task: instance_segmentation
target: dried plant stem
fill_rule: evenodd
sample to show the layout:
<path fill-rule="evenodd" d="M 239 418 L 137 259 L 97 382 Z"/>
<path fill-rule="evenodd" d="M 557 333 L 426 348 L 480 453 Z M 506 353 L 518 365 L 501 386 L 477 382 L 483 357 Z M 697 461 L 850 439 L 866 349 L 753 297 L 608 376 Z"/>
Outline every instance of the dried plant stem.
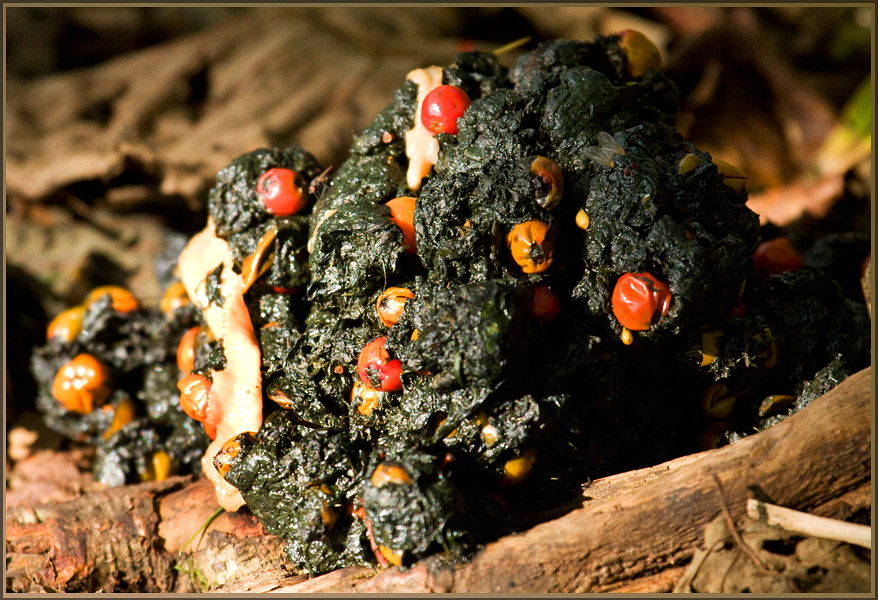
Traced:
<path fill-rule="evenodd" d="M 848 543 L 871 549 L 871 526 L 857 524 L 829 518 L 817 516 L 764 502 L 750 498 L 747 503 L 747 512 L 750 517 L 792 533 L 806 535 Z"/>
<path fill-rule="evenodd" d="M 497 56 L 513 50 L 527 43 L 531 40 L 531 36 L 526 36 L 519 39 L 509 43 L 497 49 L 493 50 L 493 54 Z"/>

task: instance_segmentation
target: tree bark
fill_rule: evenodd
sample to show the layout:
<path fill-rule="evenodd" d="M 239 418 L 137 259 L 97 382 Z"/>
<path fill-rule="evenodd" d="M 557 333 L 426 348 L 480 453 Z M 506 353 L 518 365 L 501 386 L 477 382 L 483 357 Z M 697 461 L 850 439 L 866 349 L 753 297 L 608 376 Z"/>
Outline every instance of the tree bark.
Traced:
<path fill-rule="evenodd" d="M 359 567 L 343 569 L 309 580 L 285 569 L 281 540 L 263 533 L 260 525 L 247 511 L 220 514 L 201 534 L 189 540 L 216 509 L 209 483 L 179 476 L 166 481 L 92 492 L 73 501 L 28 508 L 12 507 L 6 517 L 7 589 L 14 591 L 139 591 L 308 592 L 453 593 L 638 592 L 671 591 L 701 542 L 704 527 L 720 514 L 723 507 L 713 476 L 721 480 L 728 508 L 735 520 L 746 516 L 746 499 L 752 495 L 771 503 L 842 520 L 871 505 L 871 368 L 852 376 L 793 417 L 772 428 L 730 446 L 685 457 L 660 465 L 596 480 L 585 491 L 582 506 L 564 515 L 488 545 L 466 564 L 453 567 L 432 556 L 406 570 L 394 567 L 383 571 Z"/>
<path fill-rule="evenodd" d="M 538 525 L 521 535 L 509 536 L 489 545 L 466 565 L 452 569 L 431 558 L 406 571 L 394 567 L 366 579 L 364 569 L 347 569 L 305 582 L 274 586 L 273 592 L 374 592 L 533 593 L 653 592 L 670 591 L 701 541 L 703 528 L 721 513 L 721 503 L 713 477 L 721 479 L 730 512 L 735 519 L 746 516 L 746 497 L 753 495 L 779 505 L 829 516 L 845 511 L 845 501 L 868 506 L 871 487 L 871 368 L 854 375 L 795 416 L 768 430 L 721 449 L 705 453 L 684 466 L 669 465 L 665 475 L 648 470 L 655 480 L 637 488 L 585 502 L 585 506 L 553 521 Z M 618 484 L 619 476 L 607 479 Z"/>

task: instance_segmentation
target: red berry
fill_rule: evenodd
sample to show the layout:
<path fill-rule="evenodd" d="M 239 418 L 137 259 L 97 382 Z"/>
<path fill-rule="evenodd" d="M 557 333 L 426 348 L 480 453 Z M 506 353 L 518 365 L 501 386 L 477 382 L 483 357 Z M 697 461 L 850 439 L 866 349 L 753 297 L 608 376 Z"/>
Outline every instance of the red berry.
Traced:
<path fill-rule="evenodd" d="M 665 315 L 668 311 L 672 296 L 667 284 L 657 279 L 651 273 L 626 273 L 619 278 L 612 294 L 612 311 L 620 323 L 629 330 L 638 331 L 648 330 L 651 326 L 654 319 Z"/>
<path fill-rule="evenodd" d="M 551 290 L 548 286 L 540 285 L 536 285 L 533 291 L 533 297 L 530 308 L 530 313 L 533 318 L 542 319 L 547 321 L 551 321 L 558 317 L 560 313 L 560 302 L 557 296 Z"/>
<path fill-rule="evenodd" d="M 304 179 L 297 173 L 289 169 L 281 168 L 272 168 L 262 174 L 257 182 L 257 191 L 267 211 L 277 217 L 289 216 L 300 211 L 305 207 L 307 200 Z"/>
<path fill-rule="evenodd" d="M 397 359 L 391 359 L 389 353 L 385 348 L 386 337 L 382 336 L 365 345 L 359 355 L 357 363 L 358 374 L 362 382 L 369 387 L 376 387 L 370 378 L 370 374 L 376 374 L 380 384 L 376 389 L 387 392 L 399 391 L 403 388 L 400 380 L 401 370 L 401 362 Z"/>
<path fill-rule="evenodd" d="M 460 88 L 450 85 L 439 85 L 426 95 L 421 107 L 421 122 L 432 134 L 441 133 L 458 134 L 457 120 L 465 111 L 470 104 L 470 100 L 467 94 Z"/>
<path fill-rule="evenodd" d="M 758 247 L 753 256 L 754 267 L 757 273 L 763 277 L 803 268 L 805 264 L 799 252 L 787 237 L 779 237 L 764 242 Z"/>

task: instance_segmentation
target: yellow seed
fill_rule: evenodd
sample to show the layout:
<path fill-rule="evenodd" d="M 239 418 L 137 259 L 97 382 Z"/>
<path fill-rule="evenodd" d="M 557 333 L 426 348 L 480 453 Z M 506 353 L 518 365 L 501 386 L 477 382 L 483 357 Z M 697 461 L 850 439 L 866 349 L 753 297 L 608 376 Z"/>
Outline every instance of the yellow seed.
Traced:
<path fill-rule="evenodd" d="M 651 69 L 659 69 L 662 64 L 661 53 L 652 41 L 643 34 L 634 30 L 629 29 L 621 32 L 618 44 L 627 61 L 627 68 L 632 77 L 639 77 Z"/>
<path fill-rule="evenodd" d="M 588 214 L 585 210 L 581 208 L 576 214 L 575 219 L 576 224 L 579 228 L 583 230 L 587 230 L 590 224 L 590 218 Z"/>
<path fill-rule="evenodd" d="M 723 160 L 714 158 L 713 162 L 717 167 L 719 173 L 724 183 L 736 192 L 740 193 L 743 189 L 748 177 L 737 167 Z"/>
<path fill-rule="evenodd" d="M 731 416 L 735 406 L 736 398 L 734 394 L 725 386 L 719 383 L 713 383 L 705 391 L 702 397 L 702 411 L 705 417 L 714 420 L 722 420 L 727 419 Z"/>
<path fill-rule="evenodd" d="M 152 459 L 153 468 L 157 481 L 162 481 L 167 479 L 174 471 L 171 457 L 164 451 L 160 451 L 153 454 Z"/>
<path fill-rule="evenodd" d="M 403 555 L 403 551 L 395 550 L 379 544 L 379 550 L 382 555 L 386 558 L 389 563 L 395 566 L 400 566 L 402 563 Z"/>
<path fill-rule="evenodd" d="M 700 366 L 704 367 L 713 364 L 719 351 L 717 343 L 718 339 L 722 336 L 722 331 L 714 331 L 704 332 L 702 336 L 701 361 Z"/>
<path fill-rule="evenodd" d="M 413 483 L 411 477 L 403 467 L 395 464 L 385 463 L 380 463 L 371 476 L 371 482 L 374 488 L 379 488 L 386 484 L 390 483 L 406 485 L 410 485 Z"/>
<path fill-rule="evenodd" d="M 549 269 L 553 261 L 554 241 L 549 223 L 536 219 L 532 219 L 515 225 L 506 236 L 506 242 L 513 259 L 524 273 L 541 273 Z"/>
<path fill-rule="evenodd" d="M 528 449 L 523 452 L 521 456 L 510 460 L 504 465 L 505 474 L 498 483 L 501 486 L 506 487 L 513 486 L 525 480 L 529 475 L 532 469 L 536 456 L 533 450 Z"/>
<path fill-rule="evenodd" d="M 410 339 L 412 340 L 410 341 L 417 341 L 417 340 L 419 337 L 419 330 L 417 329 L 415 329 L 412 334 Z"/>
<path fill-rule="evenodd" d="M 81 353 L 59 369 L 53 381 L 52 388 L 52 393 L 55 399 L 67 409 L 84 415 L 89 413 L 97 406 L 102 406 L 109 400 L 112 390 L 110 379 L 110 372 L 105 364 L 90 354 Z"/>
<path fill-rule="evenodd" d="M 214 457 L 214 465 L 221 476 L 225 477 L 231 469 L 231 462 L 240 452 L 240 443 L 236 436 L 223 443 L 220 450 Z"/>
<path fill-rule="evenodd" d="M 624 345 L 630 345 L 633 343 L 634 339 L 633 333 L 627 328 L 623 327 L 621 334 L 621 339 Z"/>
<path fill-rule="evenodd" d="M 136 411 L 133 403 L 129 397 L 125 396 L 116 408 L 111 423 L 103 435 L 103 439 L 108 439 L 123 427 L 134 419 Z"/>
<path fill-rule="evenodd" d="M 701 164 L 701 159 L 696 153 L 689 153 L 682 157 L 678 162 L 678 171 L 680 175 L 682 175 L 692 170 Z"/>
<path fill-rule="evenodd" d="M 174 474 L 175 470 L 171 457 L 164 451 L 158 451 L 152 455 L 151 462 L 147 467 L 147 471 L 141 474 L 142 481 L 164 481 L 170 476 Z"/>
<path fill-rule="evenodd" d="M 499 432 L 494 426 L 490 425 L 486 425 L 481 429 L 481 434 L 485 444 L 489 446 L 493 445 L 499 438 Z"/>

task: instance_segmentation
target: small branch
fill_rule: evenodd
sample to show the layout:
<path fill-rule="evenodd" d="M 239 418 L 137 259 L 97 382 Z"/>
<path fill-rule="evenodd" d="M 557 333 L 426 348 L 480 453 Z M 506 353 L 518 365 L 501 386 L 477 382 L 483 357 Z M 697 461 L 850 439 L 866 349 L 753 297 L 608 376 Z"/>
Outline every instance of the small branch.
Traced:
<path fill-rule="evenodd" d="M 817 516 L 767 503 L 752 498 L 747 501 L 747 513 L 752 518 L 792 533 L 806 535 L 848 543 L 871 549 L 871 526 L 857 524 L 829 518 Z"/>
<path fill-rule="evenodd" d="M 738 547 L 746 553 L 757 567 L 763 574 L 769 574 L 770 572 L 756 553 L 750 546 L 745 543 L 738 532 L 733 519 L 728 508 L 725 496 L 720 480 L 716 474 L 712 474 L 712 478 L 716 486 L 720 496 L 722 512 L 727 522 L 729 531 Z"/>

